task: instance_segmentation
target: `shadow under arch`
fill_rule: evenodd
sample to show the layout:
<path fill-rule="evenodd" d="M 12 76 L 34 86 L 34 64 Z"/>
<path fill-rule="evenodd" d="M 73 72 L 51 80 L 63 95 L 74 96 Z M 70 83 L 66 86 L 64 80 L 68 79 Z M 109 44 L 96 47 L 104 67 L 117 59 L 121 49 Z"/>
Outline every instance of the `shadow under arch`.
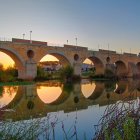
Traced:
<path fill-rule="evenodd" d="M 54 93 L 55 92 L 57 92 L 58 93 L 55 98 L 50 101 L 50 102 L 46 100 L 46 102 L 42 97 L 44 96 L 41 97 L 40 95 L 42 94 L 38 92 L 40 91 L 37 89 L 37 94 L 41 101 L 47 105 L 59 105 L 63 103 L 67 100 L 71 93 L 71 89 L 70 88 L 72 87 L 68 87 L 72 85 L 67 85 L 65 84 L 63 85 L 60 86 L 62 87 L 58 86 L 59 87 L 54 86 L 48 87 L 49 88 L 55 89 L 54 90 L 54 92 L 50 91 L 52 92 L 48 94 L 53 94 L 53 98 L 55 96 Z M 48 89 L 47 91 L 47 85 L 46 87 L 45 84 L 43 88 L 46 89 L 46 90 L 41 93 L 47 94 Z M 58 92 L 59 89 L 59 94 Z M 60 90 L 61 89 L 61 92 Z"/>
<path fill-rule="evenodd" d="M 119 60 L 115 62 L 115 69 L 116 67 L 115 71 L 115 75 L 119 77 L 126 77 L 127 75 L 127 69 L 126 65 L 123 61 Z"/>
<path fill-rule="evenodd" d="M 0 51 L 6 54 L 11 57 L 11 58 L 15 63 L 16 66 L 18 70 L 18 76 L 20 79 L 20 72 L 25 69 L 24 68 L 25 63 L 23 58 L 14 50 L 6 46 L 0 45 Z"/>
<path fill-rule="evenodd" d="M 94 63 L 95 69 L 95 75 L 99 75 L 104 74 L 104 66 L 102 60 L 101 61 L 98 57 L 92 56 L 88 57 L 84 60 L 89 59 L 91 62 L 92 60 L 93 65 Z M 83 60 L 83 62 L 84 62 L 84 61 Z"/>
<path fill-rule="evenodd" d="M 40 62 L 42 58 L 43 58 L 48 55 L 51 55 L 57 58 L 62 65 L 64 67 L 68 65 L 70 65 L 70 63 L 68 59 L 66 58 L 67 57 L 62 54 L 58 53 L 48 53 L 44 55 L 39 61 Z"/>
<path fill-rule="evenodd" d="M 139 61 L 136 65 L 137 73 L 137 78 L 140 77 L 140 63 Z"/>
<path fill-rule="evenodd" d="M 122 94 L 125 93 L 127 86 L 127 85 L 126 81 L 118 81 L 120 82 L 116 83 L 116 89 L 113 91 L 118 94 Z"/>
<path fill-rule="evenodd" d="M 94 88 L 90 91 L 92 91 L 90 95 L 85 98 L 92 100 L 95 100 L 100 97 L 103 92 L 105 87 L 104 84 L 105 83 L 97 82 L 93 84 L 95 85 L 90 87 Z M 84 96 L 85 96 L 86 93 L 83 93 L 87 91 L 85 90 L 84 92 L 81 86 L 81 91 Z M 89 83 L 87 83 L 87 84 L 91 84 Z M 86 83 L 85 83 L 85 84 L 86 84 Z"/>

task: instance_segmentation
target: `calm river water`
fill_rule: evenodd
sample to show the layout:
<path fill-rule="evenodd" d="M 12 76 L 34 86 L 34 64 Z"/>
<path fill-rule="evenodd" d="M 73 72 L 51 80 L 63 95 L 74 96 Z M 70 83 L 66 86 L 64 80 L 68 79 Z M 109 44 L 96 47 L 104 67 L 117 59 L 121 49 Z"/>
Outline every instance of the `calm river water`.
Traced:
<path fill-rule="evenodd" d="M 28 125 L 35 125 L 36 121 L 38 123 L 38 127 L 33 127 L 35 133 L 38 133 L 37 138 L 41 140 L 45 139 L 52 140 L 61 140 L 65 139 L 82 140 L 89 140 L 93 139 L 95 132 L 95 127 L 103 115 L 106 108 L 110 105 L 118 103 L 120 101 L 124 101 L 124 99 L 127 99 L 127 103 L 130 101 L 135 101 L 136 103 L 139 101 L 140 93 L 140 81 L 136 81 L 131 80 L 115 82 L 106 81 L 106 82 L 89 81 L 84 79 L 81 83 L 71 84 L 65 84 L 58 82 L 52 81 L 40 83 L 36 83 L 32 85 L 10 86 L 0 86 L 0 122 L 5 120 L 13 124 L 17 124 L 14 126 L 19 128 L 23 126 L 22 124 L 28 123 Z M 14 135 L 17 132 L 8 130 L 10 131 L 8 132 Z"/>

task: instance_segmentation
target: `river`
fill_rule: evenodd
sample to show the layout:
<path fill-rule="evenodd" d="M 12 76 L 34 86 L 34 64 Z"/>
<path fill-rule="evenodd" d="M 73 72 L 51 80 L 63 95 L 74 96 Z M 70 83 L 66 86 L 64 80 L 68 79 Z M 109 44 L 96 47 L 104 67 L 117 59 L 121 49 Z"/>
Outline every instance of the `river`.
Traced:
<path fill-rule="evenodd" d="M 65 139 L 89 140 L 93 139 L 95 133 L 95 129 L 98 125 L 99 120 L 103 117 L 104 113 L 109 105 L 113 105 L 119 102 L 126 102 L 128 107 L 131 101 L 135 102 L 135 105 L 139 103 L 140 91 L 140 81 L 133 80 L 117 81 L 118 82 L 110 81 L 90 81 L 84 78 L 80 83 L 70 84 L 64 84 L 60 82 L 56 81 L 51 81 L 36 83 L 30 85 L 10 86 L 0 86 L 0 122 L 6 122 L 5 124 L 1 125 L 0 130 L 9 131 L 8 133 L 11 135 L 17 135 L 17 131 L 21 129 L 20 133 L 23 133 L 23 128 L 23 124 L 27 126 L 24 129 L 28 131 L 30 126 L 34 126 L 37 122 L 37 127 L 32 127 L 32 131 L 37 134 L 32 134 L 32 136 L 35 135 L 34 139 L 46 140 L 61 140 Z M 21 139 L 25 139 L 31 136 L 26 136 Z M 11 126 L 12 126 L 10 130 L 6 129 Z M 8 124 L 8 126 L 4 126 Z M 11 130 L 16 129 L 17 130 Z"/>

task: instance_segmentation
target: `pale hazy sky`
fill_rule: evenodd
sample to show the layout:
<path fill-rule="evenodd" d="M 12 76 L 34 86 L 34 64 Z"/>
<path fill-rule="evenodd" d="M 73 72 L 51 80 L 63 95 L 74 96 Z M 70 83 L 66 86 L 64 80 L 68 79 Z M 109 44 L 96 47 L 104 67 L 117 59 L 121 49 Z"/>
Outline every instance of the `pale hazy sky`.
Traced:
<path fill-rule="evenodd" d="M 70 44 L 75 44 L 75 38 L 78 37 L 78 45 L 84 46 L 90 49 L 98 49 L 98 44 L 101 49 L 107 49 L 108 44 L 109 42 L 109 48 L 121 52 L 121 49 L 126 52 L 129 52 L 131 47 L 131 53 L 140 53 L 140 0 L 0 0 L 0 37 L 10 38 L 14 37 L 18 38 L 22 38 L 22 34 L 25 33 L 25 38 L 29 39 L 29 31 L 32 30 L 32 39 L 37 40 L 41 40 L 50 42 L 58 44 L 64 44 L 68 39 Z"/>

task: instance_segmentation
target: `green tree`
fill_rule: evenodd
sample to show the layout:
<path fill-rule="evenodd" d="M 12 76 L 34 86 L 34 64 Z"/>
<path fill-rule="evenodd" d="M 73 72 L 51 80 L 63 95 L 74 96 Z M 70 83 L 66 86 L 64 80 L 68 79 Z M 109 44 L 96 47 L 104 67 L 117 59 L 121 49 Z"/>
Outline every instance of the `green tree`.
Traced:
<path fill-rule="evenodd" d="M 66 82 L 71 82 L 74 75 L 74 69 L 69 65 L 65 67 L 60 70 L 60 75 L 62 79 Z"/>

